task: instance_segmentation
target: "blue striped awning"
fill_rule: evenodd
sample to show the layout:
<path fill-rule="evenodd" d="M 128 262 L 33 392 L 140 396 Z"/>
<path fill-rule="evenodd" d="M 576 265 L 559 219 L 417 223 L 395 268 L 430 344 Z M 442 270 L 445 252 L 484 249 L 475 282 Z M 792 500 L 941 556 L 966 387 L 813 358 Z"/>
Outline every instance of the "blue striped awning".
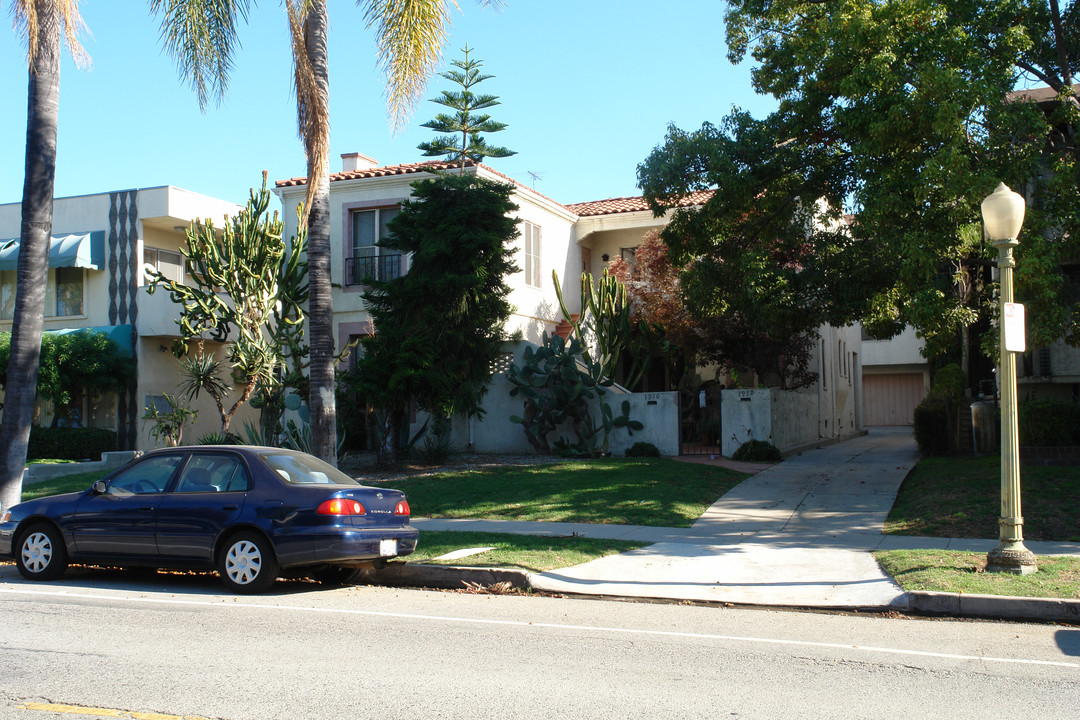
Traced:
<path fill-rule="evenodd" d="M 71 234 L 51 237 L 50 241 L 48 266 L 52 268 L 67 267 L 78 267 L 99 270 L 105 269 L 105 231 Z M 17 265 L 20 241 L 16 239 L 0 240 L 0 270 L 16 270 Z"/>

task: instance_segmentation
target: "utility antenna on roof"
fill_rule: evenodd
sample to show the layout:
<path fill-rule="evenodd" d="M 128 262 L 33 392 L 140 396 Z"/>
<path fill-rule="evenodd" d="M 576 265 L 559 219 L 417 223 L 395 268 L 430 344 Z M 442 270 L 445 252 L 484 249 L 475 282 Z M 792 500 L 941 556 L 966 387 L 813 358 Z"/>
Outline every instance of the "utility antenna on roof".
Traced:
<path fill-rule="evenodd" d="M 543 172 L 526 171 L 532 179 L 532 189 L 535 189 L 535 182 L 542 178 Z"/>

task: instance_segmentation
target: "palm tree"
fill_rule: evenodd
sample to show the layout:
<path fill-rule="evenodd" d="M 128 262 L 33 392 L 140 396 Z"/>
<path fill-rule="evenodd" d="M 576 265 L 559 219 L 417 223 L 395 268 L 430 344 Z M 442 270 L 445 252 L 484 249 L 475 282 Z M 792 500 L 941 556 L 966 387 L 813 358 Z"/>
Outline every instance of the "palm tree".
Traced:
<path fill-rule="evenodd" d="M 313 452 L 323 459 L 336 465 L 335 347 L 332 323 L 333 315 L 330 269 L 329 169 L 329 88 L 327 46 L 329 18 L 326 0 L 285 0 L 291 33 L 299 135 L 305 147 L 308 187 L 303 222 L 307 223 L 309 272 L 310 396 Z M 396 130 L 402 126 L 422 94 L 428 77 L 436 68 L 446 39 L 454 0 L 356 0 L 376 35 L 380 63 L 385 73 L 391 127 Z M 193 0 L 151 0 L 151 10 L 162 15 L 162 37 L 181 74 L 190 80 L 203 108 L 212 93 L 225 91 L 236 35 L 237 14 L 246 17 L 250 2 L 241 0 L 206 3 Z M 479 0 L 483 6 L 499 6 L 501 0 Z"/>
<path fill-rule="evenodd" d="M 5 509 L 20 501 L 30 430 L 33 418 L 43 325 L 48 266 L 48 252 L 52 226 L 59 98 L 60 57 L 65 39 L 72 55 L 80 65 L 88 59 L 77 39 L 82 26 L 77 0 L 17 0 L 12 6 L 17 28 L 27 44 L 29 68 L 25 168 L 15 302 L 9 362 L 0 433 L 0 507 Z"/>

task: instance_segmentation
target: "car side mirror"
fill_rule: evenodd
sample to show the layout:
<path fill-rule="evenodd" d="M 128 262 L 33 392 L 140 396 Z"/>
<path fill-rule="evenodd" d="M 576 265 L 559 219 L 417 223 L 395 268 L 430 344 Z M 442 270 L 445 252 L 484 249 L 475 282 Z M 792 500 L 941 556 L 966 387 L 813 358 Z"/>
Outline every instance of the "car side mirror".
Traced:
<path fill-rule="evenodd" d="M 93 491 L 98 494 L 104 494 L 107 488 L 107 483 L 103 480 L 98 480 L 93 483 L 92 488 Z"/>

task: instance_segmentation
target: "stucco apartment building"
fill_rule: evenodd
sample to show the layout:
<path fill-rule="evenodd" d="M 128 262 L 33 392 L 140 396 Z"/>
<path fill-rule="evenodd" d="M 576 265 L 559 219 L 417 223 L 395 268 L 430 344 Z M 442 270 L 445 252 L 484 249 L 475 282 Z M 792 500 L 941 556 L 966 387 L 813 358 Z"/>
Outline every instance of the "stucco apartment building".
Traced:
<path fill-rule="evenodd" d="M 513 290 L 509 299 L 516 309 L 506 328 L 510 332 L 520 331 L 526 342 L 535 344 L 558 330 L 563 318 L 551 280 L 555 270 L 564 288 L 564 298 L 571 313 L 581 312 L 577 281 L 584 270 L 597 278 L 615 257 L 630 258 L 646 234 L 667 224 L 666 217 L 654 217 L 641 196 L 563 205 L 482 164 L 468 164 L 465 170 L 490 179 L 514 184 L 520 235 L 515 249 L 520 272 L 507 279 Z M 430 176 L 429 168 L 456 171 L 451 163 L 429 162 L 383 166 L 358 152 L 342 155 L 342 170 L 330 176 L 331 249 L 334 288 L 335 328 L 338 346 L 374 331 L 361 298 L 364 276 L 391 277 L 408 271 L 408 258 L 386 253 L 375 245 L 403 199 L 410 197 L 412 183 Z M 823 327 L 814 362 L 823 381 L 804 391 L 798 416 L 787 420 L 801 430 L 787 434 L 803 444 L 850 435 L 861 430 L 861 364 L 858 327 Z M 460 444 L 484 451 L 529 450 L 520 428 L 506 421 L 511 414 L 520 413 L 520 403 L 508 397 L 506 381 L 497 375 L 485 401 L 489 413 L 482 429 L 474 424 L 459 432 Z M 275 190 L 282 203 L 286 237 L 295 233 L 296 207 L 306 196 L 306 178 L 277 181 Z M 654 444 L 679 452 L 678 420 L 666 429 L 667 442 Z M 687 197 L 686 206 L 704 202 L 710 191 Z"/>
<path fill-rule="evenodd" d="M 55 200 L 45 331 L 91 329 L 106 333 L 137 362 L 137 380 L 117 396 L 82 398 L 77 405 L 79 424 L 117 430 L 121 448 L 143 450 L 155 445 L 142 416 L 147 405 L 179 390 L 179 365 L 170 348 L 178 335 L 178 310 L 164 291 L 149 295 L 145 266 L 150 265 L 171 277 L 183 278 L 185 231 L 197 218 L 221 219 L 242 209 L 235 204 L 168 185 L 61 198 Z M 572 313 L 580 312 L 577 284 L 583 270 L 599 276 L 614 257 L 630 257 L 646 233 L 664 226 L 667 219 L 654 217 L 640 196 L 563 205 L 481 164 L 465 169 L 492 180 L 514 183 L 520 234 L 515 248 L 520 272 L 508 279 L 515 311 L 506 328 L 511 333 L 519 331 L 525 343 L 537 344 L 564 321 L 551 279 L 554 270 L 566 289 L 564 297 Z M 429 168 L 450 169 L 450 164 L 430 162 L 384 166 L 358 153 L 342 155 L 342 171 L 331 175 L 331 234 L 336 340 L 339 347 L 374 330 L 361 298 L 365 276 L 392 277 L 408 271 L 409 258 L 387 253 L 375 244 L 416 181 L 430 176 Z M 823 381 L 802 391 L 785 422 L 800 429 L 783 433 L 806 443 L 849 435 L 862 428 L 861 384 L 862 362 L 858 328 L 823 328 L 814 362 Z M 529 451 L 522 430 L 507 420 L 521 409 L 500 371 L 486 401 L 488 416 L 481 427 L 474 422 L 457 430 L 459 444 L 480 451 Z M 0 247 L 0 330 L 10 330 L 20 219 L 20 203 L 0 204 Z M 275 191 L 282 204 L 286 238 L 296 234 L 296 207 L 306 194 L 305 178 L 277 181 Z M 199 420 L 184 432 L 188 443 L 219 429 L 217 411 L 208 398 L 194 403 Z M 635 435 L 675 454 L 681 450 L 678 419 Z M 643 413 L 678 402 L 675 393 L 650 393 L 642 402 Z M 43 405 L 37 422 L 50 424 L 54 410 Z M 244 408 L 233 424 L 255 418 L 254 411 Z M 687 199 L 687 205 L 703 202 L 706 192 Z M 501 371 L 520 354 L 505 357 Z M 678 408 L 664 416 L 677 417 Z"/>
<path fill-rule="evenodd" d="M 58 198 L 54 202 L 54 216 L 50 249 L 45 331 L 92 329 L 106 334 L 137 362 L 137 380 L 119 394 L 82 398 L 66 411 L 70 423 L 116 430 L 121 449 L 150 449 L 154 445 L 142 417 L 146 405 L 165 394 L 176 395 L 179 380 L 177 361 L 170 349 L 178 336 L 177 309 L 166 292 L 147 293 L 148 280 L 143 267 L 150 264 L 168 276 L 183 279 L 184 265 L 179 249 L 186 242 L 185 231 L 196 218 L 211 218 L 218 224 L 225 214 L 235 215 L 241 206 L 170 186 L 163 186 Z M 0 204 L 0 331 L 10 331 L 14 304 L 15 276 L 21 220 L 21 203 Z M 198 421 L 186 433 L 185 439 L 192 441 L 220 427 L 214 405 L 207 400 L 192 406 L 200 410 Z M 36 424 L 47 425 L 53 421 L 54 409 L 42 404 Z"/>

